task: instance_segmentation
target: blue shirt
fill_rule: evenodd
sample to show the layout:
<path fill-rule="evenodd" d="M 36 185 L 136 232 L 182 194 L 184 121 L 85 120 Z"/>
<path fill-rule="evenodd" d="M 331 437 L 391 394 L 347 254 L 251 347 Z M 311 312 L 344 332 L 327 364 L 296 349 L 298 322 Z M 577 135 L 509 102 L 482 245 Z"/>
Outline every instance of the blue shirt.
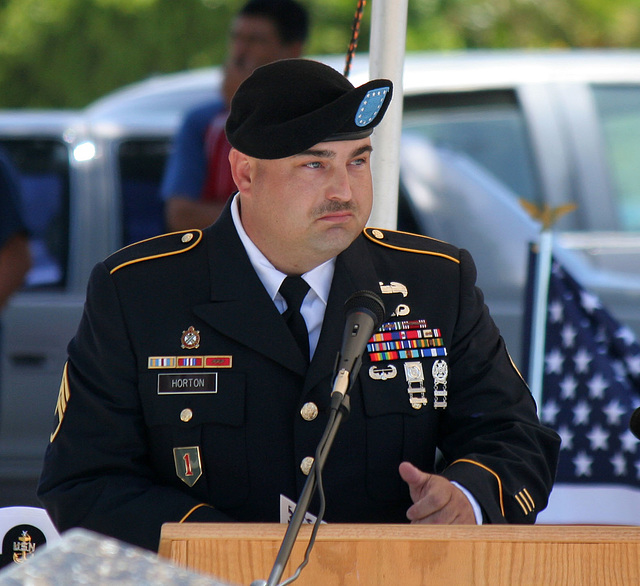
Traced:
<path fill-rule="evenodd" d="M 217 98 L 211 101 L 196 107 L 187 112 L 180 128 L 174 139 L 172 151 L 167 162 L 161 188 L 161 196 L 164 201 L 177 194 L 183 195 L 195 200 L 200 198 L 206 176 L 207 164 L 204 143 L 206 132 L 212 120 L 225 106 L 221 99 Z"/>

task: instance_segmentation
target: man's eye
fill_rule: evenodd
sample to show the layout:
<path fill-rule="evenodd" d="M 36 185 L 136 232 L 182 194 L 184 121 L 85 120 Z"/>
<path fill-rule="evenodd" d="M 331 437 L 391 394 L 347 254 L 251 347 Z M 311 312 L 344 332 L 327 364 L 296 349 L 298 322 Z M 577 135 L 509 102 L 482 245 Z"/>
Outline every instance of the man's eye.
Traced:
<path fill-rule="evenodd" d="M 313 168 L 313 169 L 320 168 L 322 167 L 322 163 L 318 161 L 313 161 L 305 164 L 306 167 Z"/>

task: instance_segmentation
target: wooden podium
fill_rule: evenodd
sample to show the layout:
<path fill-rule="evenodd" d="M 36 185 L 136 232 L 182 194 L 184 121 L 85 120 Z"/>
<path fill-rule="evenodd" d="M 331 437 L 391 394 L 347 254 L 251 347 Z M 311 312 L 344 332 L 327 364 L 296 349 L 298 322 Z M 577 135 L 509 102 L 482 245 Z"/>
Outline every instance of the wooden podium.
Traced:
<path fill-rule="evenodd" d="M 465 586 L 469 585 L 482 586 L 631 585 L 640 584 L 640 527 L 606 526 L 496 526 L 360 525 L 321 525 L 309 562 L 294 584 L 326 586 L 340 585 Z M 159 554 L 179 565 L 234 585 L 248 585 L 255 580 L 268 578 L 286 529 L 282 524 L 207 524 L 187 523 L 163 525 Z M 303 525 L 281 580 L 289 578 L 303 559 L 312 527 Z"/>

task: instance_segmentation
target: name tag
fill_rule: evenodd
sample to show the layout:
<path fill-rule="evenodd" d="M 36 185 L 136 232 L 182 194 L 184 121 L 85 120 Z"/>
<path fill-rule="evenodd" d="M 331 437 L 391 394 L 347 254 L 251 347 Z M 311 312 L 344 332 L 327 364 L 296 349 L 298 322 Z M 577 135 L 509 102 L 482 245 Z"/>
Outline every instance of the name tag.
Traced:
<path fill-rule="evenodd" d="M 208 394 L 217 393 L 217 373 L 180 374 L 158 374 L 158 395 L 191 394 Z"/>

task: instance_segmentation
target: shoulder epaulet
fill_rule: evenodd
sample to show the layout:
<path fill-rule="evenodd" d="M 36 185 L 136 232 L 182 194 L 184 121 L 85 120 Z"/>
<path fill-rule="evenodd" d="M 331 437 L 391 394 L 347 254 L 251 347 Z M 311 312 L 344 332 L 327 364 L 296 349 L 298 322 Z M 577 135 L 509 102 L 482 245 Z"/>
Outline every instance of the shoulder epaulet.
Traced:
<path fill-rule="evenodd" d="M 105 262 L 111 274 L 124 267 L 140 262 L 184 253 L 198 245 L 202 239 L 203 234 L 201 230 L 189 230 L 164 234 L 131 244 L 119 250 L 108 257 Z"/>
<path fill-rule="evenodd" d="M 363 232 L 365 237 L 371 241 L 381 246 L 400 251 L 437 256 L 459 264 L 460 262 L 458 250 L 456 247 L 443 241 L 425 236 L 404 232 L 378 228 L 366 227 Z"/>

